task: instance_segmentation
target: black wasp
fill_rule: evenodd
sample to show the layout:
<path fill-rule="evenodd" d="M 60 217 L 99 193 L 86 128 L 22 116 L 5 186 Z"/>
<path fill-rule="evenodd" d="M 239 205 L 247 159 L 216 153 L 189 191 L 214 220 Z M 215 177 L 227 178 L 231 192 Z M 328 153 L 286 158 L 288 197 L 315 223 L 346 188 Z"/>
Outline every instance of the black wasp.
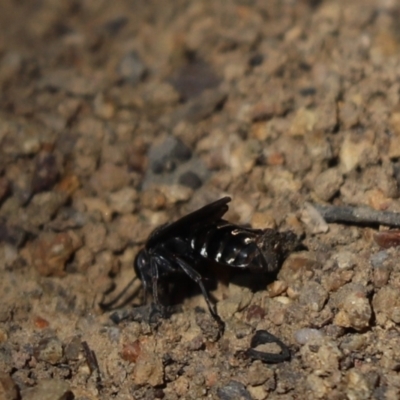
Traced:
<path fill-rule="evenodd" d="M 219 325 L 221 334 L 224 326 L 204 285 L 204 278 L 199 272 L 204 265 L 212 263 L 227 267 L 245 269 L 260 273 L 269 274 L 276 272 L 283 260 L 298 244 L 298 239 L 292 231 L 280 232 L 273 229 L 253 229 L 236 225 L 228 222 L 222 218 L 227 211 L 231 197 L 224 197 L 193 212 L 172 223 L 161 226 L 152 232 L 144 248 L 140 250 L 135 260 L 134 265 L 137 276 L 141 279 L 145 293 L 152 291 L 154 303 L 159 306 L 158 281 L 168 276 L 183 273 L 198 284 L 205 299 L 210 312 Z"/>

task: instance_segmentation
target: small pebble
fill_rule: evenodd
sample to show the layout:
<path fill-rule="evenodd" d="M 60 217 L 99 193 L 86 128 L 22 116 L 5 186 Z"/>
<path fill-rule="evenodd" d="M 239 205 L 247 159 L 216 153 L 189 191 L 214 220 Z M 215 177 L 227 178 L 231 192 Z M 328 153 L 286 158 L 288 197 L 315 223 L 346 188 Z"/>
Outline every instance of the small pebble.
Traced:
<path fill-rule="evenodd" d="M 216 342 L 219 337 L 219 332 L 218 325 L 209 313 L 204 312 L 204 310 L 200 309 L 195 309 L 195 318 L 196 324 L 200 329 L 202 333 L 207 340 L 211 342 Z"/>
<path fill-rule="evenodd" d="M 194 172 L 190 171 L 186 171 L 181 175 L 180 176 L 178 181 L 180 185 L 186 186 L 194 190 L 197 189 L 202 186 L 202 181 L 198 175 Z"/>
<path fill-rule="evenodd" d="M 248 306 L 253 298 L 253 294 L 251 290 L 247 288 L 238 286 L 230 283 L 229 288 L 229 298 L 219 301 L 217 306 L 218 313 L 224 321 L 230 318 L 237 312 L 242 310 Z"/>
<path fill-rule="evenodd" d="M 46 338 L 41 340 L 38 345 L 34 350 L 34 354 L 37 359 L 43 361 L 47 362 L 54 365 L 60 362 L 63 356 L 63 351 L 62 342 L 58 338 L 54 337 L 49 337 L 51 338 Z"/>
<path fill-rule="evenodd" d="M 115 104 L 110 100 L 105 98 L 105 96 L 101 93 L 95 97 L 93 104 L 94 112 L 96 116 L 105 120 L 108 120 L 114 117 L 115 113 Z"/>
<path fill-rule="evenodd" d="M 153 188 L 149 188 L 141 192 L 140 201 L 141 199 L 141 206 L 144 208 L 151 209 L 149 210 L 155 211 L 160 210 L 165 208 L 167 204 L 167 200 L 165 195 L 158 190 Z"/>
<path fill-rule="evenodd" d="M 254 212 L 251 219 L 251 224 L 252 228 L 257 229 L 276 229 L 276 222 L 275 220 L 272 212 Z"/>
<path fill-rule="evenodd" d="M 2 241 L 18 248 L 24 243 L 26 237 L 26 233 L 24 229 L 20 227 L 7 224 L 7 222 L 0 219 L 0 241 Z"/>
<path fill-rule="evenodd" d="M 128 342 L 124 344 L 122 348 L 121 355 L 122 359 L 123 359 L 132 363 L 136 362 L 141 353 L 141 344 L 139 340 L 135 340 L 134 342 Z"/>
<path fill-rule="evenodd" d="M 11 192 L 11 186 L 7 178 L 5 177 L 0 177 L 0 204 Z"/>
<path fill-rule="evenodd" d="M 328 232 L 329 228 L 328 224 L 326 223 L 324 219 L 314 206 L 313 207 L 310 203 L 306 202 L 302 211 L 301 212 L 301 220 L 306 226 L 309 231 L 313 234 L 324 233 Z"/>
<path fill-rule="evenodd" d="M 135 363 L 132 374 L 132 380 L 135 385 L 143 385 L 148 384 L 152 386 L 158 386 L 164 384 L 164 370 L 161 356 L 155 352 L 154 348 L 151 350 L 149 345 L 148 348 L 143 349 L 138 356 Z"/>
<path fill-rule="evenodd" d="M 310 310 L 317 311 L 321 311 L 325 304 L 328 298 L 328 294 L 326 290 L 321 285 L 314 281 L 310 281 L 305 284 L 302 289 L 300 293 L 299 300 L 300 304 L 308 306 Z"/>
<path fill-rule="evenodd" d="M 19 398 L 18 393 L 18 389 L 16 384 L 13 380 L 8 374 L 4 372 L 0 372 L 0 399 L 3 400 L 16 400 Z"/>
<path fill-rule="evenodd" d="M 279 303 L 284 305 L 288 305 L 291 304 L 292 300 L 293 299 L 288 297 L 282 296 L 276 296 L 278 297 L 274 297 L 274 300 Z"/>
<path fill-rule="evenodd" d="M 50 221 L 53 217 L 59 210 L 67 201 L 68 199 L 63 193 L 54 191 L 46 191 L 35 195 L 30 202 L 25 211 L 26 213 L 26 217 L 33 226 L 39 227 Z"/>
<path fill-rule="evenodd" d="M 11 267 L 18 257 L 18 252 L 16 247 L 4 241 L 3 243 L 0 243 L 0 271 Z M 1 224 L 0 227 L 0 242 L 3 240 L 1 230 Z"/>
<path fill-rule="evenodd" d="M 167 204 L 171 206 L 179 202 L 186 202 L 192 197 L 193 191 L 192 189 L 186 186 L 180 185 L 159 185 L 157 188 L 165 197 Z"/>
<path fill-rule="evenodd" d="M 8 340 L 9 336 L 9 334 L 7 330 L 5 328 L 1 327 L 0 328 L 0 344 L 4 343 Z M 4 322 L 7 319 L 0 315 L 0 321 Z M 3 311 L 1 310 L 0 310 L 1 313 Z"/>
<path fill-rule="evenodd" d="M 112 208 L 103 200 L 99 198 L 95 197 L 85 197 L 81 199 L 78 200 L 85 206 L 87 213 L 91 214 L 95 212 L 99 212 L 102 216 L 104 221 L 107 222 L 111 221 L 112 217 Z"/>
<path fill-rule="evenodd" d="M 118 74 L 120 75 L 121 79 L 128 82 L 132 85 L 136 85 L 144 76 L 146 72 L 146 66 L 142 61 L 139 55 L 135 52 L 130 52 L 123 57 L 117 69 Z"/>
<path fill-rule="evenodd" d="M 335 292 L 337 291 L 343 286 L 347 283 L 351 281 L 354 275 L 354 271 L 352 270 L 341 270 L 339 269 L 334 271 L 330 274 L 323 277 L 323 281 L 322 281 L 325 288 L 330 292 Z"/>
<path fill-rule="evenodd" d="M 85 96 L 94 96 L 98 91 L 98 81 L 92 76 L 79 74 L 76 69 L 55 69 L 42 76 L 37 82 L 38 89 L 61 90 L 74 96 L 84 97 Z"/>
<path fill-rule="evenodd" d="M 253 168 L 257 160 L 261 153 L 261 147 L 258 141 L 250 139 L 244 142 L 241 141 L 235 144 L 231 150 L 227 155 L 226 163 L 229 167 L 234 177 L 238 177 L 250 172 Z"/>
<path fill-rule="evenodd" d="M 165 141 L 159 144 L 152 146 L 149 151 L 148 155 L 150 166 L 154 174 L 159 174 L 173 170 L 177 164 L 184 162 L 190 159 L 192 155 L 192 151 L 179 139 L 172 136 L 168 136 Z"/>
<path fill-rule="evenodd" d="M 321 338 L 321 340 L 317 345 L 311 341 L 300 348 L 300 354 L 303 361 L 308 367 L 318 375 L 321 376 L 325 374 L 331 374 L 339 370 L 339 362 L 343 355 L 336 343 L 331 341 L 326 338 Z"/>
<path fill-rule="evenodd" d="M 79 178 L 75 175 L 67 175 L 60 179 L 60 180 L 56 186 L 56 190 L 62 193 L 68 197 L 72 195 L 79 188 L 80 184 Z"/>
<path fill-rule="evenodd" d="M 227 95 L 224 90 L 216 89 L 210 89 L 206 90 L 198 96 L 190 100 L 180 108 L 173 114 L 172 119 L 174 125 L 180 122 L 180 121 L 185 120 L 194 124 L 199 122 L 213 114 L 213 112 L 225 102 Z"/>
<path fill-rule="evenodd" d="M 275 281 L 269 285 L 268 284 L 267 290 L 270 297 L 275 297 L 280 295 L 285 292 L 288 286 L 286 282 L 279 280 L 277 280 Z"/>
<path fill-rule="evenodd" d="M 376 318 L 378 324 L 384 327 L 386 323 L 389 319 L 399 325 L 400 322 L 400 290 L 392 286 L 387 286 L 381 288 L 374 296 L 372 302 L 373 308 Z"/>
<path fill-rule="evenodd" d="M 105 240 L 107 233 L 106 226 L 102 223 L 88 223 L 83 227 L 82 232 L 84 236 L 84 240 L 85 244 L 90 251 L 94 253 L 101 251 L 104 247 Z"/>
<path fill-rule="evenodd" d="M 79 355 L 82 350 L 81 338 L 77 336 L 76 336 L 65 346 L 64 353 L 64 354 L 67 360 L 71 361 L 75 361 L 79 359 Z"/>
<path fill-rule="evenodd" d="M 314 183 L 314 190 L 317 195 L 321 200 L 325 201 L 329 201 L 339 190 L 343 182 L 343 177 L 338 168 L 331 168 L 326 170 L 319 175 L 316 179 Z"/>
<path fill-rule="evenodd" d="M 349 251 L 341 251 L 337 253 L 332 257 L 336 263 L 340 270 L 341 269 L 349 269 L 353 268 L 356 264 L 356 255 Z"/>
<path fill-rule="evenodd" d="M 350 129 L 357 125 L 359 122 L 359 120 L 361 112 L 360 108 L 355 104 L 354 103 L 349 101 L 345 101 L 340 105 L 339 110 L 339 117 L 340 121 L 343 125 L 344 129 Z"/>
<path fill-rule="evenodd" d="M 30 263 L 35 266 L 40 275 L 45 276 L 61 276 L 65 275 L 65 265 L 72 255 L 82 244 L 78 236 L 73 231 L 63 233 L 58 233 L 44 232 L 33 242 L 28 247 L 28 251 L 27 255 L 30 259 Z"/>
<path fill-rule="evenodd" d="M 132 213 L 135 209 L 135 202 L 138 197 L 137 191 L 134 188 L 127 187 L 120 190 L 109 195 L 109 204 L 112 211 L 122 214 L 127 214 Z"/>
<path fill-rule="evenodd" d="M 254 305 L 249 306 L 246 311 L 246 319 L 247 321 L 251 321 L 255 320 L 258 321 L 263 320 L 266 314 L 265 309 L 257 305 L 253 304 Z"/>
<path fill-rule="evenodd" d="M 175 72 L 170 81 L 174 87 L 179 93 L 181 97 L 184 101 L 197 97 L 206 89 L 216 88 L 220 84 L 221 80 L 207 63 L 201 60 L 193 60 Z"/>
<path fill-rule="evenodd" d="M 31 388 L 26 388 L 21 391 L 21 400 L 66 400 L 72 396 L 69 385 L 66 380 L 61 380 L 53 378 L 55 379 L 43 380 L 39 381 L 37 385 Z"/>
<path fill-rule="evenodd" d="M 354 138 L 350 133 L 344 135 L 344 139 L 345 138 L 340 150 L 340 162 L 342 169 L 343 173 L 348 173 L 362 163 L 362 159 L 370 150 L 372 144 L 370 138 L 366 135 L 361 138 Z"/>
<path fill-rule="evenodd" d="M 388 282 L 390 278 L 390 274 L 391 274 L 390 268 L 386 267 L 381 267 L 373 270 L 372 282 L 375 288 L 380 288 L 386 285 Z"/>
<path fill-rule="evenodd" d="M 58 179 L 59 173 L 56 156 L 52 153 L 44 151 L 37 155 L 35 170 L 33 176 L 31 186 L 32 184 L 32 192 L 35 193 L 48 190 L 55 184 Z"/>
<path fill-rule="evenodd" d="M 314 274 L 314 270 L 321 268 L 320 264 L 315 260 L 311 259 L 306 253 L 305 255 L 299 254 L 292 254 L 285 260 L 278 274 L 279 280 L 286 282 L 290 286 L 296 285 L 300 285 L 304 282 L 308 282 L 312 278 Z"/>
<path fill-rule="evenodd" d="M 300 108 L 296 113 L 290 127 L 289 131 L 290 135 L 295 136 L 303 136 L 307 133 L 312 131 L 317 121 L 318 116 L 316 115 L 315 111 L 309 110 L 304 108 Z"/>
<path fill-rule="evenodd" d="M 220 400 L 239 400 L 237 399 L 246 400 L 253 400 L 250 394 L 242 383 L 235 381 L 230 381 L 229 383 L 217 389 L 217 395 Z"/>
<path fill-rule="evenodd" d="M 295 330 L 294 336 L 297 343 L 301 345 L 305 345 L 307 343 L 311 341 L 317 341 L 323 338 L 324 336 L 322 332 L 316 329 L 308 328 L 303 328 L 296 331 Z"/>
<path fill-rule="evenodd" d="M 257 385 L 259 386 L 248 386 L 248 391 L 252 397 L 253 400 L 263 400 L 267 399 L 268 395 L 268 391 L 261 385 Z"/>
<path fill-rule="evenodd" d="M 373 386 L 372 388 L 365 376 L 359 371 L 355 369 L 350 369 L 352 370 L 348 371 L 345 377 L 345 384 L 346 386 L 345 391 L 348 399 L 364 399 L 366 400 L 371 398 Z"/>
<path fill-rule="evenodd" d="M 373 238 L 374 240 L 381 248 L 388 249 L 388 248 L 400 246 L 400 230 L 396 229 L 392 229 L 394 230 L 390 230 L 382 231 L 374 233 Z"/>
<path fill-rule="evenodd" d="M 287 170 L 271 168 L 266 168 L 265 171 L 263 181 L 268 190 L 274 191 L 275 195 L 281 194 L 294 193 L 299 192 L 302 186 L 301 181 L 295 178 L 293 174 Z"/>
<path fill-rule="evenodd" d="M 249 385 L 254 386 L 258 386 L 264 384 L 267 380 L 274 379 L 274 373 L 272 369 L 267 365 L 259 361 L 254 361 L 247 370 L 247 381 Z"/>
<path fill-rule="evenodd" d="M 33 322 L 35 327 L 39 329 L 44 329 L 48 327 L 49 326 L 49 322 L 45 319 L 39 316 L 38 316 L 34 318 Z"/>
<path fill-rule="evenodd" d="M 89 266 L 93 264 L 93 252 L 85 246 L 79 249 L 75 252 L 74 261 L 74 266 L 75 264 L 77 272 L 85 273 L 89 267 Z"/>
<path fill-rule="evenodd" d="M 331 388 L 327 385 L 325 384 L 325 380 L 321 377 L 320 377 L 315 374 L 309 374 L 306 379 L 307 387 L 309 392 L 314 394 L 312 395 L 317 399 L 322 399 L 327 398 L 329 392 L 330 395 L 332 392 Z"/>
<path fill-rule="evenodd" d="M 354 335 L 349 335 L 343 338 L 343 340 L 340 346 L 341 348 L 345 353 L 345 354 L 349 354 L 353 352 L 362 351 L 366 346 L 368 344 L 369 338 L 366 334 L 352 334 Z"/>
<path fill-rule="evenodd" d="M 350 283 L 340 288 L 335 297 L 335 302 L 339 310 L 334 319 L 335 324 L 342 327 L 352 328 L 356 330 L 362 330 L 368 327 L 370 323 L 372 312 L 370 304 L 363 286 Z"/>
<path fill-rule="evenodd" d="M 91 185 L 96 192 L 101 196 L 108 192 L 114 192 L 128 186 L 130 177 L 126 168 L 120 167 L 110 163 L 106 163 L 101 166 L 94 174 L 91 179 Z"/>

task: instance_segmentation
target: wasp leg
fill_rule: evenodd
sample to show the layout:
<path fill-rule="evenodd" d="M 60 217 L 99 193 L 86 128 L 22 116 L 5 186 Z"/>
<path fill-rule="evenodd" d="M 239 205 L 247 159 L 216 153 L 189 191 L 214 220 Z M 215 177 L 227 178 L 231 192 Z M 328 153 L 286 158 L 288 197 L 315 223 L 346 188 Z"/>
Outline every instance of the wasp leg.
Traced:
<path fill-rule="evenodd" d="M 150 260 L 152 282 L 153 300 L 156 305 L 160 305 L 158 294 L 158 284 L 159 274 L 157 261 L 153 256 Z"/>
<path fill-rule="evenodd" d="M 142 282 L 143 290 L 143 298 L 142 305 L 146 305 L 147 303 L 149 288 L 149 280 L 148 275 L 146 275 L 144 271 L 148 266 L 146 265 L 141 264 L 137 264 L 136 269 L 137 267 L 137 272 L 136 272 L 139 276 L 140 281 Z"/>
<path fill-rule="evenodd" d="M 141 274 L 141 278 L 140 278 L 142 283 L 143 289 L 143 296 L 142 305 L 144 305 L 148 304 L 148 299 L 149 285 L 148 280 L 143 276 L 145 275 Z"/>
<path fill-rule="evenodd" d="M 186 261 L 181 258 L 174 255 L 171 255 L 175 260 L 182 270 L 194 281 L 198 284 L 204 297 L 207 304 L 209 310 L 212 316 L 217 323 L 219 328 L 219 332 L 220 336 L 222 336 L 225 328 L 225 324 L 219 316 L 217 312 L 214 304 L 211 300 L 207 291 L 204 285 L 203 278 L 198 272 L 189 265 Z"/>
<path fill-rule="evenodd" d="M 152 278 L 153 304 L 150 314 L 150 322 L 158 319 L 158 315 L 161 315 L 162 318 L 167 318 L 168 314 L 167 310 L 161 303 L 159 299 L 158 292 L 159 267 L 159 260 L 153 256 L 150 260 L 151 274 Z"/>

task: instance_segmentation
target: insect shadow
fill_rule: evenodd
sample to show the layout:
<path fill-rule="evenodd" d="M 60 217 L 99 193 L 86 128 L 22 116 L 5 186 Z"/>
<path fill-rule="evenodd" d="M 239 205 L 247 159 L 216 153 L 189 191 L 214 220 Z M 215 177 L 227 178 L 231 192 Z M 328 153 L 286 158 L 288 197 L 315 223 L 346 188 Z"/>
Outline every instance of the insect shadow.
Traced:
<path fill-rule="evenodd" d="M 225 324 L 218 314 L 213 300 L 210 295 L 206 277 L 210 266 L 225 270 L 250 272 L 268 280 L 273 280 L 282 263 L 289 253 L 299 246 L 300 240 L 292 231 L 280 232 L 274 229 L 255 229 L 230 223 L 222 218 L 228 210 L 229 197 L 224 197 L 197 210 L 183 217 L 172 223 L 163 225 L 155 229 L 150 235 L 144 247 L 140 250 L 135 259 L 134 264 L 136 275 L 142 281 L 144 296 L 144 304 L 147 304 L 147 294 L 152 293 L 154 306 L 152 310 L 165 316 L 167 308 L 162 305 L 160 290 L 167 288 L 169 282 L 177 288 L 182 276 L 187 278 L 195 283 L 204 297 L 210 313 L 218 325 L 220 334 L 223 334 Z M 116 304 L 116 299 L 111 302 L 102 307 Z"/>

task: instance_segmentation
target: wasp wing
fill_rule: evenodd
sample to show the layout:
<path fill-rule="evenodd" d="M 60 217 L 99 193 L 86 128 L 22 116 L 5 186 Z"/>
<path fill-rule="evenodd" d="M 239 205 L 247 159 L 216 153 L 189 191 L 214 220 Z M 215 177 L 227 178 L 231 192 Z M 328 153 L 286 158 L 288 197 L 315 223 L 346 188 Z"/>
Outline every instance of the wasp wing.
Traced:
<path fill-rule="evenodd" d="M 183 233 L 184 232 L 189 232 L 196 226 L 201 225 L 205 225 L 218 220 L 222 218 L 229 208 L 227 204 L 231 201 L 231 197 L 224 197 L 203 207 L 183 217 L 172 223 L 162 226 L 154 231 L 150 236 L 146 244 L 146 248 L 150 248 L 156 245 L 165 239 L 173 237 Z"/>

